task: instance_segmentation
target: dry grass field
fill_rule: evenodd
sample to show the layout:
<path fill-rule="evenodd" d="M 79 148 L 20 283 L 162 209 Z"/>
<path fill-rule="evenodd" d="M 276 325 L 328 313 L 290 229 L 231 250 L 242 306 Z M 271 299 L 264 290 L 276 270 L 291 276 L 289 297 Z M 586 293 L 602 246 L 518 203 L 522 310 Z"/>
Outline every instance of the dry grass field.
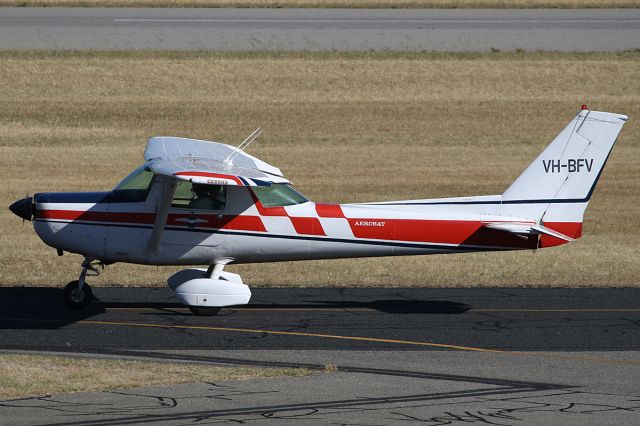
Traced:
<path fill-rule="evenodd" d="M 632 286 L 640 284 L 640 78 L 640 52 L 614 54 L 498 53 L 479 54 L 391 53 L 364 54 L 66 53 L 0 53 L 0 284 L 61 286 L 78 277 L 80 257 L 67 254 L 61 258 L 37 239 L 29 223 L 24 224 L 5 207 L 27 193 L 68 190 L 107 190 L 141 162 L 147 136 L 172 135 L 218 140 L 235 144 L 260 125 L 266 132 L 248 151 L 280 167 L 300 191 L 315 200 L 333 202 L 388 200 L 501 193 L 575 114 L 583 102 L 592 108 L 630 115 L 586 214 L 583 238 L 569 245 L 533 252 L 469 254 L 229 266 L 251 285 L 363 286 Z M 173 269 L 115 264 L 108 267 L 101 276 L 90 281 L 94 285 L 162 285 Z"/>
<path fill-rule="evenodd" d="M 48 356 L 21 354 L 0 354 L 0 399 L 72 392 L 91 392 L 130 388 L 140 386 L 158 386 L 184 383 L 232 381 L 279 377 L 304 376 L 311 374 L 309 370 L 294 368 L 215 367 L 199 364 L 154 362 L 114 359 L 73 358 L 58 356 Z"/>
<path fill-rule="evenodd" d="M 96 7 L 239 7 L 243 8 L 254 7 L 282 8 L 286 7 L 303 8 L 447 8 L 636 8 L 640 7 L 640 1 L 636 0 L 0 0 L 0 6 L 73 6 Z"/>

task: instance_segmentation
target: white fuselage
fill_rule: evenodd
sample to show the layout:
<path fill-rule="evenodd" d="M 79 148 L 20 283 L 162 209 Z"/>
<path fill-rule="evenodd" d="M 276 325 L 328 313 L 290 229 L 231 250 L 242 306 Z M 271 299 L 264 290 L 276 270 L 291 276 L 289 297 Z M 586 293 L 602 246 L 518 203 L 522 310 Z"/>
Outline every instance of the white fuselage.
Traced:
<path fill-rule="evenodd" d="M 44 242 L 55 248 L 88 256 L 108 263 L 119 262 L 159 265 L 193 265 L 208 264 L 218 259 L 229 259 L 235 263 L 444 253 L 494 250 L 533 249 L 539 246 L 538 240 L 483 227 L 483 223 L 501 215 L 502 204 L 499 196 L 459 198 L 364 204 L 322 204 L 310 202 L 281 207 L 264 207 L 248 187 L 228 187 L 226 208 L 218 211 L 211 211 L 172 207 L 158 248 L 148 249 L 160 196 L 157 185 L 152 188 L 144 202 L 128 202 L 116 199 L 112 193 L 47 193 L 36 196 L 35 230 Z"/>

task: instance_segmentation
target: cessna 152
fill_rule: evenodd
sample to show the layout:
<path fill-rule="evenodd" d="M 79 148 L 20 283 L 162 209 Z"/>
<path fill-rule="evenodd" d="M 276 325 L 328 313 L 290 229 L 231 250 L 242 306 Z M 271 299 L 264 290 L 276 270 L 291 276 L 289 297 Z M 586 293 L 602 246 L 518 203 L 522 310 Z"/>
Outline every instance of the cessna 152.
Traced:
<path fill-rule="evenodd" d="M 243 149 L 258 135 L 257 131 L 238 147 L 213 142 L 173 137 L 154 137 L 149 139 L 144 155 L 145 163 L 129 175 L 110 192 L 71 193 L 40 193 L 16 202 L 9 207 L 15 214 L 34 223 L 35 231 L 43 241 L 61 254 L 65 251 L 84 255 L 79 279 L 68 284 L 64 293 L 65 302 L 72 308 L 84 308 L 92 299 L 92 292 L 85 279 L 89 271 L 98 274 L 96 267 L 121 262 L 155 265 L 209 265 L 207 269 L 194 268 L 180 271 L 169 278 L 168 283 L 180 301 L 198 315 L 213 315 L 222 307 L 249 303 L 251 292 L 238 275 L 223 270 L 226 264 L 375 256 L 408 255 L 545 248 L 570 242 L 582 235 L 583 215 L 612 148 L 628 116 L 588 110 L 585 106 L 502 195 L 348 204 L 325 204 L 312 202 L 296 191 L 278 169 L 246 153 Z"/>

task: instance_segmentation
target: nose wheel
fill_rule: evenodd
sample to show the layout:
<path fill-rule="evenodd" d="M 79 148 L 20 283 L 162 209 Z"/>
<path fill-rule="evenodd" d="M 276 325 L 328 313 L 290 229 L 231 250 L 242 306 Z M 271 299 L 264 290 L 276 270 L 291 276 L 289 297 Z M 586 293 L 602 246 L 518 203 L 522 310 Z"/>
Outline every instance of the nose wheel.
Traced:
<path fill-rule="evenodd" d="M 63 293 L 64 301 L 66 305 L 73 309 L 79 309 L 83 308 L 89 304 L 93 300 L 93 296 L 92 291 L 89 285 L 85 282 L 80 288 L 79 284 L 79 280 L 74 280 L 67 284 L 65 288 Z"/>
<path fill-rule="evenodd" d="M 99 275 L 99 271 L 93 263 L 95 259 L 86 257 L 82 264 L 82 270 L 79 279 L 72 281 L 66 285 L 63 294 L 64 303 L 69 307 L 73 309 L 80 309 L 86 307 L 93 299 L 92 290 L 85 280 L 87 276 L 95 276 Z"/>

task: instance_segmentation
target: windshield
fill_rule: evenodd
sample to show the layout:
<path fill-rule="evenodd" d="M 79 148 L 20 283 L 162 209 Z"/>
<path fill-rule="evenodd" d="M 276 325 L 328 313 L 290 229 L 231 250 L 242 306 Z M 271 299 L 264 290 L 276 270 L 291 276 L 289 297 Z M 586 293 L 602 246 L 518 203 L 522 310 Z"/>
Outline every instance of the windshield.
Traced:
<path fill-rule="evenodd" d="M 142 166 L 131 173 L 115 187 L 113 191 L 115 195 L 122 197 L 132 202 L 141 201 L 145 201 L 146 197 L 152 185 L 154 174 Z"/>
<path fill-rule="evenodd" d="M 288 184 L 273 184 L 269 186 L 251 187 L 252 190 L 258 198 L 264 207 L 286 206 L 300 204 L 308 201 L 304 196 L 299 193 Z"/>

